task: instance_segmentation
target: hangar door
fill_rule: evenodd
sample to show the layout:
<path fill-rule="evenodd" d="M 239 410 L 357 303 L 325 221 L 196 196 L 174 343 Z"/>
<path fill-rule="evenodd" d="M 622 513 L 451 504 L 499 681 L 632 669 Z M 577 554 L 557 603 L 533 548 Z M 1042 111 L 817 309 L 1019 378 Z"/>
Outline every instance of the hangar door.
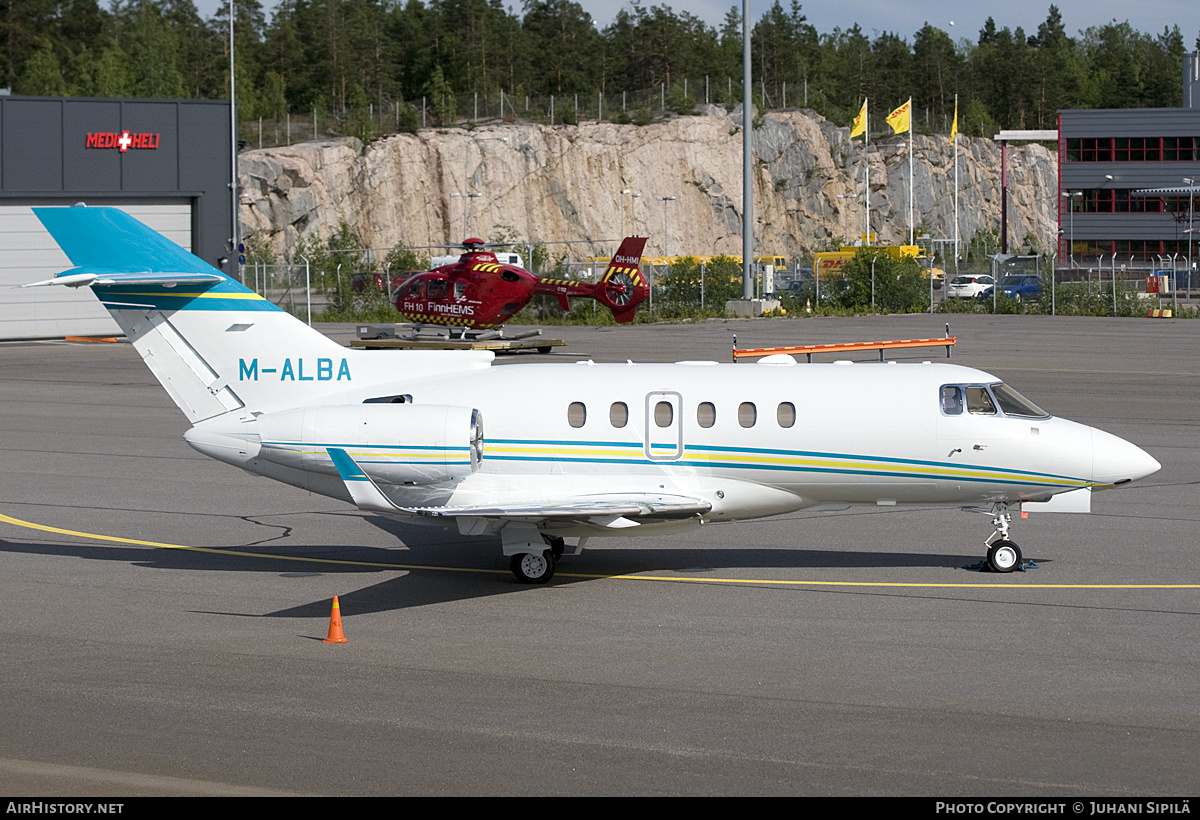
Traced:
<path fill-rule="evenodd" d="M 21 289 L 20 285 L 49 278 L 73 266 L 33 213 L 30 204 L 0 204 L 0 339 L 54 338 L 69 335 L 121 335 L 118 327 L 88 288 L 41 287 Z M 101 201 L 88 199 L 88 206 L 110 205 L 120 208 L 186 249 L 191 250 L 192 205 L 190 199 L 173 199 Z M 78 200 L 39 201 L 35 205 L 70 205 Z"/>

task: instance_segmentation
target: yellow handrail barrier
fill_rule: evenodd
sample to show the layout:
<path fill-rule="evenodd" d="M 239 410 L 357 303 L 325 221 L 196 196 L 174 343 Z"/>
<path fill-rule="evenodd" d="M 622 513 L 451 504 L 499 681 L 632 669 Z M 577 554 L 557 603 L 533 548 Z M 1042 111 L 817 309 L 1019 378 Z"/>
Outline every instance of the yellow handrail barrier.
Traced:
<path fill-rule="evenodd" d="M 864 342 L 785 347 L 733 349 L 733 359 L 760 357 L 778 354 L 804 354 L 811 364 L 813 353 L 835 353 L 880 350 L 880 361 L 885 361 L 885 350 L 896 349 L 945 346 L 947 359 L 951 357 L 951 347 L 956 344 L 956 337 L 948 337 L 943 338 Z"/>

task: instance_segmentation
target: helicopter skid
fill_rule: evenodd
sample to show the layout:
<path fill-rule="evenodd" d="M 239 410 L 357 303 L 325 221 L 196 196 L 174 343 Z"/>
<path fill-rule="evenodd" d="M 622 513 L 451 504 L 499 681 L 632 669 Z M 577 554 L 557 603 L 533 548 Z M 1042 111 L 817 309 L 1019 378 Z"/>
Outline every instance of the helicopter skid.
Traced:
<path fill-rule="evenodd" d="M 459 349 L 505 351 L 534 351 L 547 354 L 552 348 L 566 344 L 562 339 L 541 339 L 542 329 L 521 331 L 515 334 L 505 334 L 502 329 L 482 330 L 457 327 L 412 324 L 374 325 L 361 324 L 357 326 L 359 339 L 351 343 L 353 348 L 377 349 Z"/>

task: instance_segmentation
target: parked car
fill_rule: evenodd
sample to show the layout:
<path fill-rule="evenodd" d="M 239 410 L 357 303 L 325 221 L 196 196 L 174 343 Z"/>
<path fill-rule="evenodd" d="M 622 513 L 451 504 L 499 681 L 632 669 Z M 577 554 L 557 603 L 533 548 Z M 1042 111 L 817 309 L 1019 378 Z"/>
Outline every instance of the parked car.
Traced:
<path fill-rule="evenodd" d="M 985 290 L 994 285 L 994 280 L 990 275 L 982 274 L 964 274 L 953 277 L 946 289 L 946 297 L 963 299 L 976 298 Z"/>
<path fill-rule="evenodd" d="M 385 277 L 383 273 L 375 272 L 360 272 L 352 275 L 351 280 L 351 289 L 355 292 L 362 292 L 366 290 L 371 282 L 380 290 L 386 291 Z"/>
<path fill-rule="evenodd" d="M 1001 278 L 999 285 L 1003 294 L 1019 301 L 1036 301 L 1041 294 L 1042 286 L 1040 278 L 1035 275 L 1006 275 Z"/>

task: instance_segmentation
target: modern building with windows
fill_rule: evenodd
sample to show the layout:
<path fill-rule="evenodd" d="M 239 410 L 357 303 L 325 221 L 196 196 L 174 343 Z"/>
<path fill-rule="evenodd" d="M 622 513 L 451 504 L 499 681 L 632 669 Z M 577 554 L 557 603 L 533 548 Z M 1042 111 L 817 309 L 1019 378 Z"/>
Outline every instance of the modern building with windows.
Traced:
<path fill-rule="evenodd" d="M 233 165 L 229 102 L 214 101 L 25 97 L 1 95 L 0 100 L 0 294 L 0 339 L 44 338 L 119 333 L 118 327 L 88 289 L 45 288 L 19 289 L 19 285 L 50 277 L 72 266 L 32 212 L 33 206 L 87 204 L 119 207 L 213 265 L 233 274 L 237 269 L 237 257 L 231 248 L 233 234 Z"/>
<path fill-rule="evenodd" d="M 1189 225 L 1192 221 L 1193 191 L 1200 179 L 1200 77 L 1195 76 L 1200 69 L 1197 54 L 1187 54 L 1184 60 L 1183 107 L 1168 109 L 1063 110 L 1059 112 L 1059 268 L 1095 264 L 1098 256 L 1128 260 L 1134 266 L 1160 266 L 1160 257 L 1176 256 L 1180 271 L 1197 261 L 1189 258 Z M 1200 248 L 1200 244 L 1192 240 L 1192 255 Z M 1146 195 L 1151 188 L 1160 193 Z"/>

